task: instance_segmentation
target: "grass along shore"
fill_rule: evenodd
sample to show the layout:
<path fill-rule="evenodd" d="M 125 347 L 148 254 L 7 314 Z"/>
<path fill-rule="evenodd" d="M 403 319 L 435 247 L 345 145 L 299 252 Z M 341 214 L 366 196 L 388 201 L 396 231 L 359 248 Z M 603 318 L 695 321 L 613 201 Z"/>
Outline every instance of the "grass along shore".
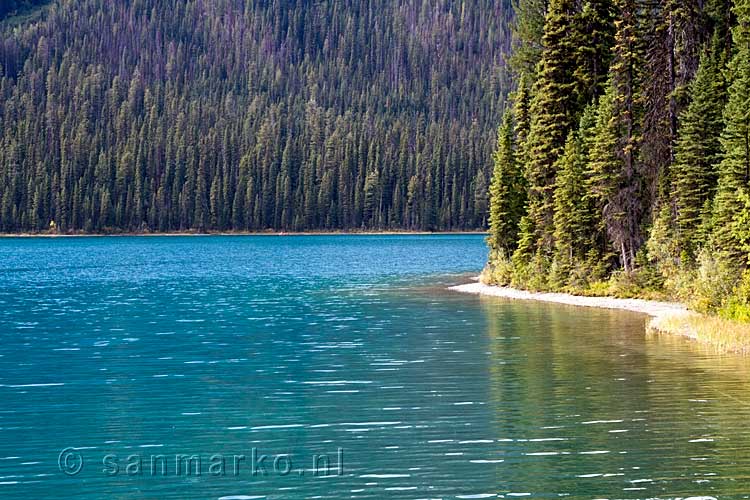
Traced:
<path fill-rule="evenodd" d="M 716 349 L 720 353 L 750 354 L 750 324 L 702 314 L 690 310 L 683 304 L 640 299 L 627 299 L 596 296 L 581 296 L 563 293 L 540 293 L 484 284 L 480 282 L 450 287 L 456 292 L 518 300 L 529 300 L 575 306 L 622 310 L 645 314 L 651 317 L 646 326 L 647 330 L 657 333 L 681 336 Z"/>

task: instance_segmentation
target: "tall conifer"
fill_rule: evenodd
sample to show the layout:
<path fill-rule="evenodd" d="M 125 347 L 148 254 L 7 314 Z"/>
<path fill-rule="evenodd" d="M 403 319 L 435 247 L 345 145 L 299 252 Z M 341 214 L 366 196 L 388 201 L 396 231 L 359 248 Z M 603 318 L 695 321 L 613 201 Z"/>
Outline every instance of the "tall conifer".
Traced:
<path fill-rule="evenodd" d="M 523 236 L 537 250 L 548 256 L 552 248 L 553 234 L 553 197 L 555 178 L 554 165 L 563 151 L 568 134 L 577 120 L 579 102 L 575 73 L 577 66 L 577 44 L 576 27 L 577 3 L 573 0 L 551 0 L 546 19 L 543 40 L 544 48 L 533 93 L 531 108 L 531 123 L 526 151 L 528 156 L 525 168 L 525 173 L 529 188 L 528 217 L 524 230 L 532 233 Z"/>
<path fill-rule="evenodd" d="M 555 253 L 553 270 L 554 274 L 553 279 L 560 286 L 570 284 L 570 279 L 577 267 L 579 278 L 587 272 L 584 266 L 592 251 L 596 252 L 597 219 L 595 215 L 593 200 L 589 192 L 588 180 L 590 159 L 589 150 L 590 138 L 595 118 L 595 107 L 589 106 L 582 119 L 580 127 L 569 135 L 563 156 L 558 160 L 556 185 L 554 197 Z"/>
<path fill-rule="evenodd" d="M 704 56 L 695 79 L 690 86 L 691 102 L 680 118 L 680 131 L 676 147 L 676 159 L 673 167 L 674 177 L 674 201 L 677 211 L 677 242 L 680 250 L 689 260 L 694 257 L 698 248 L 704 243 L 705 237 L 699 230 L 705 217 L 704 211 L 707 204 L 713 197 L 717 178 L 716 171 L 720 158 L 721 148 L 720 137 L 723 125 L 723 108 L 725 104 L 726 87 L 716 54 Z"/>
<path fill-rule="evenodd" d="M 735 0 L 734 11 L 739 23 L 733 30 L 733 39 L 736 51 L 730 63 L 731 82 L 728 93 L 728 100 L 724 113 L 725 126 L 721 138 L 723 159 L 719 166 L 719 174 L 718 189 L 715 204 L 716 208 L 714 220 L 715 234 L 720 252 L 737 266 L 745 265 L 747 260 L 742 251 L 742 243 L 750 232 L 750 228 L 734 223 L 735 212 L 740 203 L 740 197 L 747 189 L 750 182 L 750 0 Z"/>
<path fill-rule="evenodd" d="M 516 247 L 520 219 L 524 208 L 525 190 L 521 171 L 516 158 L 513 120 L 511 112 L 506 111 L 503 122 L 498 131 L 497 147 L 494 157 L 494 167 L 490 190 L 490 231 L 488 242 L 491 250 L 506 257 L 510 256 Z"/>

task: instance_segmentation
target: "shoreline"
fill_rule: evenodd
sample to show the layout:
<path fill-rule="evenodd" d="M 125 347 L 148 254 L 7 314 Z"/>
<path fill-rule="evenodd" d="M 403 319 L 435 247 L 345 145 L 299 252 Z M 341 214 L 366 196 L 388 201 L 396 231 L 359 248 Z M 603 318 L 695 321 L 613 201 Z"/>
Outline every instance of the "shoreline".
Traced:
<path fill-rule="evenodd" d="M 0 239 L 7 238 L 83 238 L 88 237 L 92 238 L 107 237 L 191 237 L 230 236 L 340 236 L 348 235 L 355 236 L 429 236 L 452 235 L 486 235 L 487 231 L 439 231 L 435 232 L 423 231 L 402 231 L 398 230 L 388 231 L 303 231 L 269 231 L 246 232 L 242 231 L 212 232 L 143 232 L 103 233 L 72 233 L 68 234 L 46 233 L 0 233 Z"/>
<path fill-rule="evenodd" d="M 606 309 L 621 310 L 645 314 L 653 318 L 658 318 L 666 315 L 683 314 L 695 314 L 682 304 L 670 302 L 662 302 L 639 299 L 625 299 L 609 297 L 601 297 L 579 296 L 565 293 L 541 292 L 533 292 L 510 288 L 488 285 L 478 282 L 450 287 L 451 290 L 462 293 L 511 299 L 552 303 L 582 307 Z"/>
<path fill-rule="evenodd" d="M 478 282 L 450 287 L 451 291 L 460 293 L 519 300 L 533 301 L 581 307 L 626 311 L 643 314 L 650 317 L 645 326 L 647 332 L 680 337 L 714 348 L 718 353 L 750 355 L 750 325 L 717 317 L 709 316 L 690 310 L 683 304 L 672 302 L 663 302 L 640 299 L 625 299 L 610 297 L 597 297 L 579 296 L 563 293 L 553 293 L 531 292 L 511 288 L 488 285 Z"/>

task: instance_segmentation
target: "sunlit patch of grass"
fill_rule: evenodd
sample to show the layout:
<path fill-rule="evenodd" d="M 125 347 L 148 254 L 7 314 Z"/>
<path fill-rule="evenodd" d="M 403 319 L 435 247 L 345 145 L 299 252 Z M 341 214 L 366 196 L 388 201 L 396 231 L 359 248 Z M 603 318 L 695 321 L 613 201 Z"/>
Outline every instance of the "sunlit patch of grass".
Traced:
<path fill-rule="evenodd" d="M 703 344 L 709 345 L 724 353 L 750 354 L 750 323 L 746 323 L 727 319 L 715 316 L 709 316 L 696 313 L 687 313 L 661 316 L 651 321 L 649 325 L 650 329 L 660 332 L 687 337 Z"/>

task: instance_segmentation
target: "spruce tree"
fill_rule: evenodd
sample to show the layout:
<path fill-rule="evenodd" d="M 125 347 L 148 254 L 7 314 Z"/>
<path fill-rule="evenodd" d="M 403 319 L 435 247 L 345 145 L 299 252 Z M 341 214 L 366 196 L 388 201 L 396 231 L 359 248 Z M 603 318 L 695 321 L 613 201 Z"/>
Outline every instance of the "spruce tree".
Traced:
<path fill-rule="evenodd" d="M 531 92 L 528 74 L 523 73 L 519 80 L 518 87 L 513 96 L 513 114 L 515 134 L 516 152 L 517 161 L 522 168 L 527 164 L 528 158 L 528 140 L 531 123 Z"/>
<path fill-rule="evenodd" d="M 637 0 L 620 0 L 613 61 L 610 70 L 609 88 L 600 101 L 596 125 L 591 148 L 592 187 L 612 249 L 616 252 L 625 271 L 630 272 L 633 268 L 636 254 L 643 242 L 644 213 L 651 200 L 645 191 L 643 165 L 639 163 L 638 150 L 641 137 L 640 125 L 643 114 L 643 98 L 641 92 L 643 77 L 643 45 L 639 36 L 640 6 Z"/>
<path fill-rule="evenodd" d="M 734 44 L 737 50 L 730 63 L 731 82 L 728 92 L 728 99 L 724 114 L 725 127 L 721 137 L 723 159 L 719 166 L 719 177 L 715 207 L 714 224 L 716 241 L 721 255 L 728 259 L 736 266 L 745 266 L 747 260 L 743 253 L 742 241 L 746 241 L 750 228 L 733 223 L 735 212 L 740 203 L 740 198 L 750 182 L 750 0 L 737 0 L 733 9 L 738 19 L 738 24 L 733 31 Z"/>
<path fill-rule="evenodd" d="M 611 82 L 605 93 L 600 99 L 596 108 L 595 122 L 587 145 L 589 152 L 589 170 L 587 180 L 587 186 L 598 216 L 598 231 L 605 235 L 606 239 L 600 249 L 603 254 L 609 253 L 611 248 L 605 216 L 610 217 L 611 213 L 610 201 L 614 198 L 619 185 L 619 179 L 622 169 L 622 161 L 618 154 L 619 140 L 619 130 L 616 112 L 615 94 L 616 88 Z"/>
<path fill-rule="evenodd" d="M 528 218 L 524 229 L 532 234 L 523 235 L 524 240 L 531 242 L 533 248 L 548 256 L 552 248 L 553 222 L 553 197 L 555 178 L 554 164 L 563 151 L 568 134 L 578 118 L 579 97 L 576 93 L 577 83 L 574 75 L 577 65 L 576 2 L 572 0 L 551 0 L 546 18 L 543 41 L 544 48 L 533 93 L 531 108 L 531 123 L 526 151 L 528 156 L 524 172 L 528 183 Z"/>
<path fill-rule="evenodd" d="M 485 191 L 491 175 L 479 171 L 491 156 L 503 101 L 511 87 L 505 62 L 511 45 L 512 1 L 479 0 L 471 5 L 411 9 L 404 24 L 404 2 L 354 0 L 346 9 L 338 2 L 211 2 L 196 0 L 139 0 L 114 11 L 106 0 L 57 1 L 49 15 L 0 24 L 0 146 L 0 230 L 14 231 L 45 230 L 54 219 L 60 231 L 197 230 L 292 228 L 297 229 L 374 227 L 448 230 L 480 228 L 487 220 Z M 367 202 L 364 189 L 369 172 L 379 172 L 373 199 Z M 523 0 L 542 22 L 547 0 Z M 417 44 L 407 25 L 413 24 L 429 35 Z M 412 178 L 418 180 L 411 206 L 407 199 Z M 113 34 L 106 44 L 97 42 L 102 31 Z M 45 0 L 21 0 L 23 5 Z"/>
<path fill-rule="evenodd" d="M 525 190 L 522 173 L 517 162 L 514 143 L 514 130 L 512 114 L 507 110 L 498 131 L 497 147 L 494 157 L 494 167 L 492 180 L 490 188 L 490 227 L 488 243 L 495 257 L 502 258 L 510 256 L 516 248 L 520 218 L 523 214 L 525 195 Z"/>
<path fill-rule="evenodd" d="M 586 0 L 578 17 L 577 23 L 580 27 L 578 32 L 579 40 L 577 54 L 577 68 L 575 74 L 578 84 L 579 108 L 583 109 L 605 91 L 609 66 L 612 58 L 612 47 L 614 43 L 614 6 L 611 0 Z"/>
<path fill-rule="evenodd" d="M 725 103 L 726 88 L 716 53 L 702 58 L 695 80 L 690 85 L 691 102 L 680 118 L 680 130 L 675 151 L 676 160 L 673 166 L 674 178 L 674 202 L 677 212 L 677 244 L 684 257 L 691 260 L 696 256 L 698 248 L 704 244 L 706 235 L 701 234 L 699 230 L 705 217 L 704 208 L 713 197 L 716 185 L 716 169 L 720 160 L 721 144 L 719 139 L 723 128 L 723 110 Z"/>
<path fill-rule="evenodd" d="M 537 65 L 541 58 L 543 45 L 542 40 L 549 0 L 513 0 L 513 9 L 515 16 L 513 27 L 513 39 L 514 49 L 510 61 L 511 66 L 518 75 L 525 74 L 529 76 L 535 75 Z"/>
<path fill-rule="evenodd" d="M 557 173 L 556 186 L 554 196 L 554 220 L 555 254 L 553 264 L 553 281 L 559 286 L 567 284 L 568 278 L 574 265 L 577 253 L 580 249 L 580 235 L 587 222 L 582 217 L 579 205 L 583 198 L 583 175 L 586 159 L 583 154 L 581 140 L 576 132 L 571 132 L 567 141 L 564 153 L 556 164 Z"/>
<path fill-rule="evenodd" d="M 585 264 L 592 251 L 597 252 L 596 244 L 597 222 L 587 180 L 590 157 L 588 148 L 595 117 L 595 108 L 590 106 L 584 115 L 578 130 L 571 132 L 567 141 L 564 153 L 556 164 L 557 176 L 554 198 L 555 252 L 553 264 L 553 281 L 559 286 L 571 285 L 580 286 L 579 280 L 586 274 Z"/>

